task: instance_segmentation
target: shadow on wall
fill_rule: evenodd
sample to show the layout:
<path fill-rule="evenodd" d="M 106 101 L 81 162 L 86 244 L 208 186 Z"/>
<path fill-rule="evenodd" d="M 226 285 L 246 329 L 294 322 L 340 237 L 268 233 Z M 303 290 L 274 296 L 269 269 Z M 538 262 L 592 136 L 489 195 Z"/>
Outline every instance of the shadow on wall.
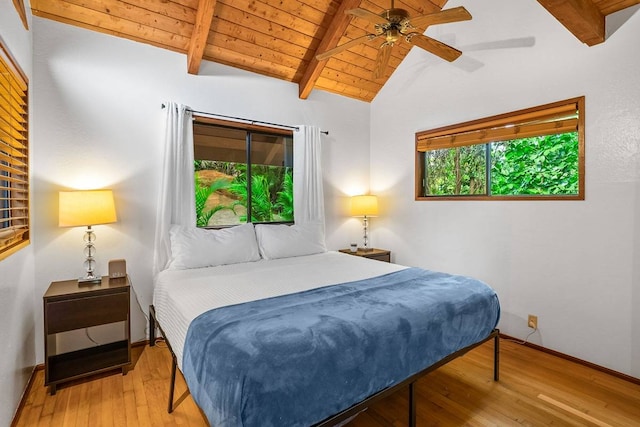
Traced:
<path fill-rule="evenodd" d="M 606 17 L 605 22 L 606 20 L 605 32 L 606 30 L 606 38 L 610 37 L 621 27 L 640 9 L 640 4 L 635 6 L 629 7 Z"/>

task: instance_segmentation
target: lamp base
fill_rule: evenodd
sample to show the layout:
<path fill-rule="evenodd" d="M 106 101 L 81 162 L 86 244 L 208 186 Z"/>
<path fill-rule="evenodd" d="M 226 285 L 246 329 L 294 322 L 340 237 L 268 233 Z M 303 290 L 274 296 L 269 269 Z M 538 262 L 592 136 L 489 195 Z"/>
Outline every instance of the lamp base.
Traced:
<path fill-rule="evenodd" d="M 81 286 L 88 286 L 96 284 L 100 284 L 102 282 L 102 278 L 100 276 L 89 275 L 82 277 L 78 278 L 78 285 Z"/>

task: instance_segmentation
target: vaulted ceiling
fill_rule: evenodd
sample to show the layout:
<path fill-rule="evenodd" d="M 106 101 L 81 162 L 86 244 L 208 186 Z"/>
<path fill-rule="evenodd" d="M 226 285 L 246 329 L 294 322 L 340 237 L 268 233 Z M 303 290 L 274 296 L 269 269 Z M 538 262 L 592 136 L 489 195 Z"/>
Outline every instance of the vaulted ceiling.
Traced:
<path fill-rule="evenodd" d="M 369 102 L 373 99 L 413 46 L 402 39 L 392 48 L 388 65 L 380 78 L 372 78 L 380 40 L 361 43 L 326 60 L 318 61 L 316 55 L 373 31 L 373 24 L 368 20 L 346 14 L 348 9 L 361 8 L 379 14 L 390 7 L 391 0 L 31 0 L 33 15 L 140 42 L 186 54 L 185 72 L 198 74 L 203 59 L 297 83 L 301 98 L 306 98 L 314 88 Z M 537 0 L 547 10 L 581 41 L 591 46 L 605 41 L 605 16 L 640 3 L 640 0 Z M 395 7 L 403 9 L 412 17 L 439 12 L 448 0 L 395 0 Z"/>

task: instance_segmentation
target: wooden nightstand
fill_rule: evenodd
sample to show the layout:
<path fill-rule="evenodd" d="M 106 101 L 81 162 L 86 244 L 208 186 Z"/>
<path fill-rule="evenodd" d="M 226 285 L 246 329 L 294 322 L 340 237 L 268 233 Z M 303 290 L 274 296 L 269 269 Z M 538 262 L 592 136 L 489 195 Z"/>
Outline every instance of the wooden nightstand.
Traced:
<path fill-rule="evenodd" d="M 362 248 L 358 248 L 357 252 L 353 252 L 349 249 L 340 249 L 339 252 L 346 253 L 352 255 L 363 257 L 367 258 L 386 262 L 390 262 L 390 250 L 374 249 L 367 251 L 362 250 Z"/>
<path fill-rule="evenodd" d="M 128 277 L 113 279 L 103 276 L 101 284 L 79 286 L 77 280 L 52 282 L 43 297 L 44 311 L 45 386 L 49 386 L 50 393 L 55 395 L 57 384 L 82 377 L 117 368 L 121 369 L 124 376 L 127 367 L 131 362 L 130 321 L 130 283 Z M 57 334 L 79 329 L 123 321 L 123 339 L 113 342 L 69 352 L 57 354 L 56 349 Z"/>

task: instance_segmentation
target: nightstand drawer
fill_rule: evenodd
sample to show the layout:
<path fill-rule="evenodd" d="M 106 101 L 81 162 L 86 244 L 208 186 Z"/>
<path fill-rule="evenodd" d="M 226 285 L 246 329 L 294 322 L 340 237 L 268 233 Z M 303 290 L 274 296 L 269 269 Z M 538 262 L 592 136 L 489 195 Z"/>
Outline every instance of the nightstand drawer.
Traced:
<path fill-rule="evenodd" d="M 119 294 L 83 298 L 54 302 L 46 303 L 47 329 L 46 333 L 51 334 L 109 323 L 128 320 L 129 306 L 129 295 L 127 291 Z"/>
<path fill-rule="evenodd" d="M 388 253 L 378 254 L 374 254 L 367 256 L 367 258 L 386 262 L 390 262 L 390 253 L 386 252 Z"/>

